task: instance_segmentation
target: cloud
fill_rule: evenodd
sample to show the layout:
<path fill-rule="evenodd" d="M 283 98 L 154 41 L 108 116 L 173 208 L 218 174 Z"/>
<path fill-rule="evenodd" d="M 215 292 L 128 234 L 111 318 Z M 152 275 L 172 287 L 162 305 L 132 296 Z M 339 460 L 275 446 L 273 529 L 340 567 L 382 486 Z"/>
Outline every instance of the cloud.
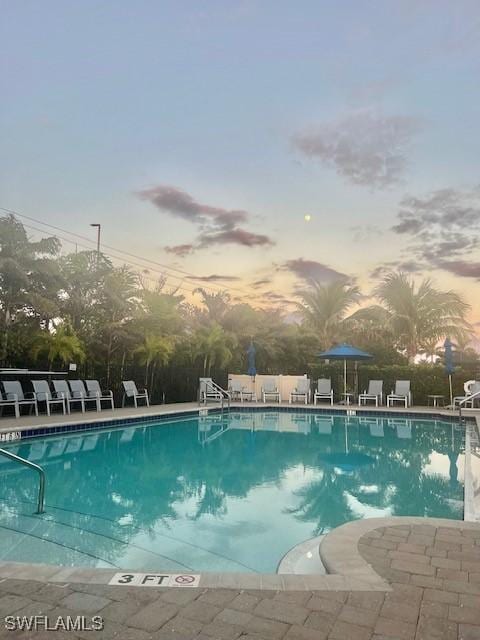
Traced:
<path fill-rule="evenodd" d="M 198 281 L 205 282 L 219 282 L 217 281 L 230 282 L 238 281 L 241 279 L 236 276 L 231 276 L 215 274 L 212 274 L 207 276 L 194 276 L 193 279 Z"/>
<path fill-rule="evenodd" d="M 346 280 L 348 276 L 331 268 L 326 265 L 316 261 L 300 258 L 286 261 L 280 268 L 282 270 L 287 270 L 293 273 L 298 277 L 306 281 L 316 280 L 317 282 L 328 283 L 341 279 Z"/>
<path fill-rule="evenodd" d="M 274 244 L 271 238 L 263 234 L 258 234 L 239 226 L 250 221 L 251 214 L 246 211 L 238 209 L 226 209 L 199 202 L 186 192 L 176 187 L 167 185 L 157 185 L 157 186 L 137 192 L 140 198 L 153 204 L 156 208 L 173 216 L 190 222 L 198 228 L 198 235 L 193 243 L 165 247 L 166 251 L 182 257 L 197 250 L 209 247 L 213 245 L 234 244 L 250 248 L 261 246 L 270 246 Z"/>
<path fill-rule="evenodd" d="M 435 191 L 421 198 L 409 196 L 400 201 L 400 209 L 397 216 L 398 222 L 391 228 L 395 233 L 411 238 L 411 242 L 407 249 L 424 270 L 435 269 L 442 269 L 461 277 L 478 278 L 478 262 L 467 260 L 478 247 L 480 242 L 480 190 L 478 187 L 470 190 L 460 190 L 449 188 Z"/>
<path fill-rule="evenodd" d="M 251 285 L 252 288 L 260 288 L 264 286 L 268 285 L 272 283 L 272 280 L 269 278 L 263 278 L 265 279 L 260 279 L 253 282 Z"/>
<path fill-rule="evenodd" d="M 412 274 L 420 272 L 423 268 L 422 264 L 413 260 L 406 260 L 404 261 L 400 260 L 396 261 L 386 262 L 378 266 L 370 272 L 370 277 L 376 279 L 383 278 L 388 273 L 392 271 L 400 271 Z"/>
<path fill-rule="evenodd" d="M 421 119 L 408 116 L 381 116 L 369 110 L 361 110 L 336 121 L 323 123 L 316 127 L 295 135 L 293 139 L 294 147 L 307 156 L 318 160 L 328 167 L 334 168 L 340 176 L 355 184 L 382 189 L 400 183 L 408 163 L 406 154 L 413 138 L 421 130 Z"/>
<path fill-rule="evenodd" d="M 170 253 L 182 257 L 192 252 L 194 248 L 192 244 L 181 244 L 174 246 L 165 246 L 164 249 L 167 253 Z"/>

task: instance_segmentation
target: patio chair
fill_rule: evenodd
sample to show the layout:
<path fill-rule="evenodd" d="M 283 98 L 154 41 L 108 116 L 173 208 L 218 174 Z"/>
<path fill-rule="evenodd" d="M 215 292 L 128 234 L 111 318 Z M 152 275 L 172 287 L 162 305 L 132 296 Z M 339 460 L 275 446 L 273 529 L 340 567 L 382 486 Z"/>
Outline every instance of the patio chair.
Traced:
<path fill-rule="evenodd" d="M 317 383 L 317 387 L 314 394 L 314 404 L 316 405 L 318 400 L 329 400 L 332 406 L 334 402 L 333 390 L 331 386 L 331 379 L 318 379 Z"/>
<path fill-rule="evenodd" d="M 88 397 L 96 398 L 97 402 L 97 409 L 99 412 L 102 408 L 102 401 L 110 403 L 112 411 L 114 408 L 114 401 L 113 392 L 110 390 L 106 391 L 102 391 L 98 381 L 96 380 L 86 380 L 85 383 Z"/>
<path fill-rule="evenodd" d="M 143 389 L 141 393 L 138 390 L 134 381 L 122 381 L 124 391 L 122 401 L 122 407 L 124 407 L 127 399 L 133 399 L 133 401 L 135 408 L 138 408 L 138 400 L 143 400 L 148 408 L 149 406 L 149 398 L 147 388 Z"/>
<path fill-rule="evenodd" d="M 262 388 L 262 398 L 264 403 L 266 403 L 268 397 L 272 397 L 278 401 L 278 403 L 281 403 L 281 396 L 276 384 L 275 378 L 267 378 L 264 382 Z"/>
<path fill-rule="evenodd" d="M 387 407 L 394 406 L 395 403 L 404 403 L 405 408 L 411 405 L 412 401 L 412 396 L 410 388 L 410 380 L 397 380 L 395 385 L 395 389 L 392 393 L 387 396 Z"/>
<path fill-rule="evenodd" d="M 24 393 L 21 383 L 18 381 L 3 381 L 3 387 L 5 394 L 6 401 L 17 401 L 19 410 L 20 411 L 22 406 L 29 406 L 29 415 L 34 409 L 36 417 L 38 414 L 38 408 L 37 401 L 34 394 L 31 392 Z"/>
<path fill-rule="evenodd" d="M 311 395 L 310 380 L 307 378 L 299 378 L 296 387 L 290 394 L 289 402 L 291 405 L 294 400 L 302 399 L 306 405 L 310 400 Z"/>
<path fill-rule="evenodd" d="M 64 396 L 60 396 L 55 392 L 51 392 L 50 388 L 46 380 L 34 380 L 32 383 L 37 403 L 44 402 L 46 407 L 47 415 L 51 416 L 51 406 L 61 406 L 64 415 L 66 412 L 66 404 Z"/>
<path fill-rule="evenodd" d="M 254 391 L 248 391 L 241 381 L 242 380 L 233 379 L 230 384 L 229 391 L 231 395 L 232 400 L 236 399 L 240 399 L 241 403 L 245 399 L 256 400 L 256 396 Z"/>
<path fill-rule="evenodd" d="M 87 403 L 95 403 L 96 410 L 98 410 L 98 405 L 96 397 L 90 397 L 87 393 L 83 380 L 69 380 L 69 385 L 73 398 L 82 400 L 84 408 L 84 411 L 87 406 Z"/>
<path fill-rule="evenodd" d="M 85 407 L 83 398 L 77 398 L 73 397 L 68 384 L 67 380 L 53 380 L 53 386 L 55 391 L 58 397 L 63 397 L 65 400 L 68 414 L 72 413 L 71 412 L 71 404 L 79 404 L 83 414 L 85 411 Z"/>
<path fill-rule="evenodd" d="M 469 385 L 466 382 L 464 386 L 465 392 L 465 396 L 455 396 L 453 399 L 453 408 L 460 406 L 467 408 L 474 408 L 475 400 L 479 400 L 480 396 L 472 397 L 476 394 L 480 392 L 480 382 L 476 381 L 472 381 Z"/>
<path fill-rule="evenodd" d="M 0 391 L 0 416 L 3 416 L 3 410 L 5 407 L 12 406 L 14 409 L 15 418 L 16 416 L 17 420 L 20 416 L 19 404 L 17 399 L 7 399 Z"/>
<path fill-rule="evenodd" d="M 359 395 L 359 405 L 365 404 L 366 405 L 368 401 L 374 401 L 377 407 L 383 404 L 383 380 L 370 380 L 369 382 L 368 391 L 365 391 Z"/>

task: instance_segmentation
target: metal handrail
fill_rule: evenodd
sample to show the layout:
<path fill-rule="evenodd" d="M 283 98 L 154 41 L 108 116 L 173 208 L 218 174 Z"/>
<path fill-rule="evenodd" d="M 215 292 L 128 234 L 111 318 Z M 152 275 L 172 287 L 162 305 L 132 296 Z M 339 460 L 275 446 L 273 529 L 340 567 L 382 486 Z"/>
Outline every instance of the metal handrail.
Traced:
<path fill-rule="evenodd" d="M 215 392 L 218 392 L 221 396 L 221 405 L 222 411 L 224 406 L 224 401 L 226 398 L 227 402 L 228 408 L 230 408 L 230 404 L 231 398 L 230 393 L 224 389 L 214 382 L 209 380 L 204 380 L 204 383 L 208 389 L 209 388 Z"/>
<path fill-rule="evenodd" d="M 9 458 L 37 471 L 39 474 L 39 489 L 36 514 L 41 514 L 45 512 L 44 506 L 45 488 L 45 471 L 40 466 L 13 453 L 4 449 L 0 448 L 0 454 L 2 454 Z"/>
<path fill-rule="evenodd" d="M 462 416 L 461 409 L 462 405 L 479 396 L 480 396 L 480 390 L 470 395 L 465 396 L 459 403 L 458 401 L 459 417 L 459 423 L 461 424 L 462 420 Z"/>

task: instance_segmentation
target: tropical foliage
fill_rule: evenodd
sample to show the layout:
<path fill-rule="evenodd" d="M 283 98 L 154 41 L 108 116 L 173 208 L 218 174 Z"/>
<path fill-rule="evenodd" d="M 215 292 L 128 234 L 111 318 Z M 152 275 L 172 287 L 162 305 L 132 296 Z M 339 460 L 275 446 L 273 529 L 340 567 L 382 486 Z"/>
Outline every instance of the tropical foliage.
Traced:
<path fill-rule="evenodd" d="M 153 400 L 189 400 L 194 397 L 199 375 L 213 375 L 225 384 L 227 371 L 246 371 L 246 352 L 252 338 L 256 348 L 257 370 L 265 373 L 318 374 L 320 364 L 315 354 L 337 342 L 348 341 L 371 352 L 375 357 L 375 365 L 403 365 L 424 353 L 434 361 L 443 340 L 447 335 L 458 343 L 464 362 L 477 360 L 469 346 L 470 329 L 466 321 L 468 306 L 455 291 L 441 292 L 428 279 L 418 284 L 400 272 L 387 275 L 374 291 L 375 304 L 365 305 L 365 298 L 354 283 L 338 280 L 328 284 L 313 281 L 299 294 L 297 311 L 282 312 L 277 308 L 258 308 L 244 302 L 236 302 L 227 291 L 215 291 L 210 287 L 196 288 L 188 301 L 179 289 L 170 289 L 162 277 L 155 282 L 125 266 L 115 266 L 107 256 L 88 251 L 64 254 L 55 237 L 32 241 L 23 226 L 12 216 L 0 217 L 0 366 L 66 367 L 71 361 L 80 365 L 79 375 L 98 378 L 109 388 L 117 388 L 122 379 L 133 378 L 148 385 Z"/>

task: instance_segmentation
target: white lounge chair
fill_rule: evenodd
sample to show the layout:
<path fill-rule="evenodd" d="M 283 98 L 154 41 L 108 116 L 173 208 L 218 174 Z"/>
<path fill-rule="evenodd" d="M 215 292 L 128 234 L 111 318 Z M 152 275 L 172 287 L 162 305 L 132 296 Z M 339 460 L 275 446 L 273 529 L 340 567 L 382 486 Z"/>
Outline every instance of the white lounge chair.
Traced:
<path fill-rule="evenodd" d="M 124 392 L 122 400 L 122 407 L 124 407 L 126 400 L 132 398 L 135 408 L 138 408 L 138 400 L 143 400 L 148 408 L 149 406 L 149 399 L 148 392 L 146 388 L 142 390 L 142 393 L 139 392 L 134 381 L 122 381 Z"/>
<path fill-rule="evenodd" d="M 383 380 L 370 380 L 369 382 L 368 391 L 365 391 L 359 395 L 359 405 L 366 404 L 370 401 L 374 401 L 377 407 L 383 404 Z"/>
<path fill-rule="evenodd" d="M 238 399 L 242 402 L 246 399 L 248 399 L 252 401 L 257 399 L 254 391 L 248 391 L 241 381 L 237 379 L 233 379 L 230 384 L 229 391 L 231 395 L 231 400 Z"/>
<path fill-rule="evenodd" d="M 96 398 L 97 404 L 97 409 L 99 412 L 102 408 L 101 401 L 107 402 L 111 405 L 111 409 L 114 410 L 114 401 L 113 392 L 110 390 L 106 391 L 102 391 L 98 381 L 96 380 L 86 380 L 85 383 L 88 397 Z"/>
<path fill-rule="evenodd" d="M 4 381 L 3 385 L 6 401 L 17 401 L 19 412 L 20 412 L 22 406 L 29 406 L 29 413 L 31 413 L 33 408 L 37 417 L 38 415 L 38 405 L 34 393 L 28 392 L 24 393 L 21 383 L 18 381 Z"/>
<path fill-rule="evenodd" d="M 316 405 L 318 400 L 328 400 L 332 406 L 334 402 L 333 390 L 331 386 L 331 379 L 318 379 L 317 383 L 317 387 L 314 394 L 314 404 Z"/>
<path fill-rule="evenodd" d="M 311 392 L 311 387 L 309 378 L 300 378 L 297 382 L 296 388 L 290 393 L 289 403 L 291 404 L 294 400 L 298 400 L 300 398 L 306 404 L 310 402 Z"/>
<path fill-rule="evenodd" d="M 14 410 L 15 417 L 18 419 L 20 415 L 18 400 L 16 399 L 6 399 L 0 391 L 0 416 L 4 415 L 3 414 L 3 410 L 5 407 L 12 406 Z M 2 457 L 2 462 L 4 460 Z"/>
<path fill-rule="evenodd" d="M 472 381 L 467 387 L 468 382 L 464 386 L 465 389 L 467 389 L 464 396 L 455 396 L 453 399 L 453 408 L 460 406 L 467 408 L 473 408 L 476 400 L 480 400 L 480 396 L 476 396 L 474 395 L 480 392 L 480 382 L 476 381 Z"/>
<path fill-rule="evenodd" d="M 63 397 L 65 400 L 68 414 L 72 413 L 71 412 L 71 405 L 80 404 L 80 408 L 83 414 L 85 411 L 85 407 L 83 398 L 74 398 L 66 380 L 53 380 L 53 386 L 58 397 Z"/>
<path fill-rule="evenodd" d="M 63 396 L 58 396 L 56 392 L 51 392 L 50 388 L 46 380 L 36 380 L 31 382 L 32 384 L 37 402 L 37 403 L 44 402 L 46 406 L 47 415 L 51 416 L 51 406 L 61 406 L 64 415 L 66 412 L 66 402 Z"/>
<path fill-rule="evenodd" d="M 395 385 L 395 389 L 392 393 L 387 396 L 387 407 L 395 406 L 395 403 L 403 403 L 406 408 L 411 405 L 412 401 L 412 395 L 410 389 L 410 380 L 397 380 Z"/>
<path fill-rule="evenodd" d="M 83 380 L 69 380 L 69 384 L 72 395 L 72 398 L 81 400 L 85 409 L 88 403 L 95 403 L 95 407 L 98 411 L 98 404 L 96 398 L 88 396 Z"/>
<path fill-rule="evenodd" d="M 266 403 L 268 397 L 272 397 L 278 401 L 278 403 L 281 403 L 281 396 L 276 384 L 275 378 L 267 378 L 264 382 L 262 388 L 262 398 L 264 403 Z"/>

